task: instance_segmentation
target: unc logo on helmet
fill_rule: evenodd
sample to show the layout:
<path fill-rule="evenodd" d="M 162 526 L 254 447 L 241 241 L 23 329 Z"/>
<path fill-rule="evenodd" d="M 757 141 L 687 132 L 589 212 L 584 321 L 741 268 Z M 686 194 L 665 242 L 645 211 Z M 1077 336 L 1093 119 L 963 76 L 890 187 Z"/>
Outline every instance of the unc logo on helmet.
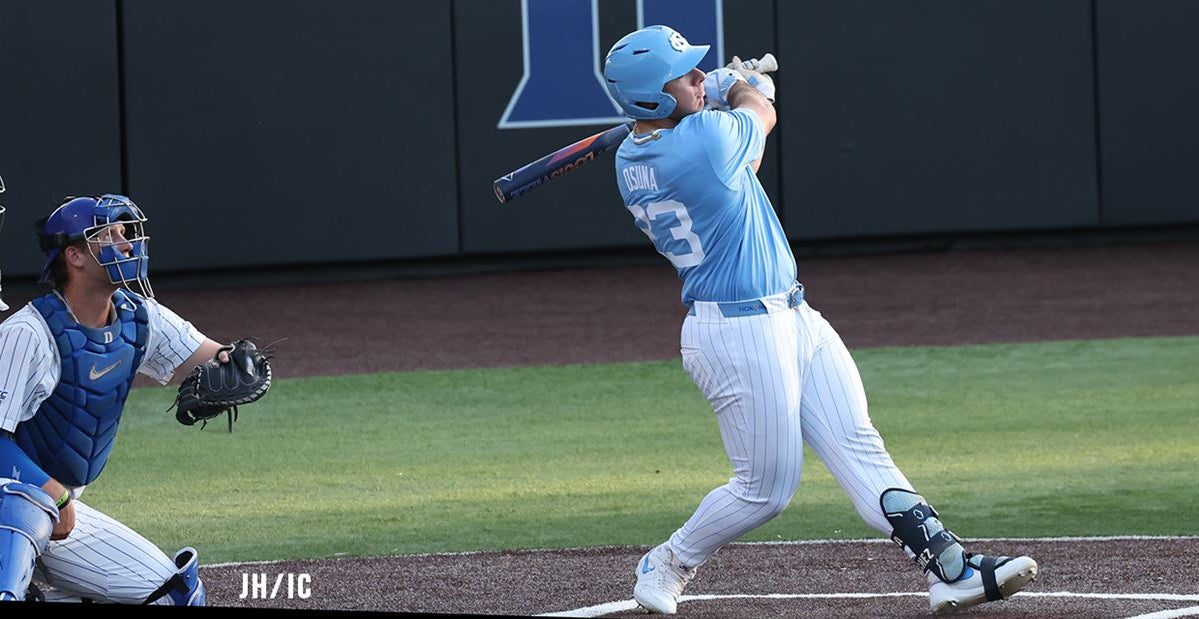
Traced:
<path fill-rule="evenodd" d="M 673 49 L 684 53 L 689 45 L 688 41 L 677 31 L 670 35 L 669 42 Z"/>
<path fill-rule="evenodd" d="M 678 32 L 667 26 L 653 25 L 631 33 L 618 41 L 609 52 L 605 62 L 604 74 L 610 94 L 628 116 L 640 120 L 665 119 L 672 114 L 677 104 L 674 97 L 662 91 L 666 83 L 688 73 L 697 66 L 710 49 L 708 45 L 692 45 Z"/>

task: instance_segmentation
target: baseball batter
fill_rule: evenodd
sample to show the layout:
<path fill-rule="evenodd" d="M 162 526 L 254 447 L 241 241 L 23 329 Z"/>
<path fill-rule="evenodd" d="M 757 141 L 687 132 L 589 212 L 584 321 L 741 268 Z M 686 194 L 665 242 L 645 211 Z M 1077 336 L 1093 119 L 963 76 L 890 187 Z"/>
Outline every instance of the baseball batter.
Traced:
<path fill-rule="evenodd" d="M 681 330 L 682 364 L 714 409 L 734 477 L 705 496 L 692 516 L 663 543 L 647 553 L 636 565 L 635 600 L 651 612 L 674 614 L 681 592 L 693 575 L 719 548 L 774 517 L 786 507 L 800 484 L 804 442 L 821 458 L 866 522 L 901 545 L 927 574 L 931 610 L 941 613 L 1012 595 L 1034 579 L 1038 565 L 1029 557 L 997 557 L 968 553 L 893 462 L 868 415 L 864 388 L 852 357 L 830 324 L 808 304 L 785 233 L 757 176 L 766 138 L 777 123 L 772 79 L 756 72 L 719 69 L 706 75 L 696 68 L 709 46 L 693 46 L 669 26 L 650 26 L 623 37 L 608 53 L 604 71 L 610 94 L 637 124 L 619 148 L 615 166 L 620 193 L 636 224 L 677 270 L 682 283 L 682 302 L 689 308 Z"/>
<path fill-rule="evenodd" d="M 43 279 L 53 291 L 32 301 L 0 324 L 0 600 L 24 600 L 28 594 L 55 600 L 201 605 L 206 601 L 195 549 L 183 548 L 172 558 L 139 534 L 80 500 L 85 487 L 95 481 L 107 462 L 133 378 L 138 371 L 166 385 L 179 367 L 192 367 L 213 358 L 221 346 L 152 298 L 149 279 L 144 214 L 128 197 L 113 195 L 67 199 L 36 226 L 45 257 Z"/>

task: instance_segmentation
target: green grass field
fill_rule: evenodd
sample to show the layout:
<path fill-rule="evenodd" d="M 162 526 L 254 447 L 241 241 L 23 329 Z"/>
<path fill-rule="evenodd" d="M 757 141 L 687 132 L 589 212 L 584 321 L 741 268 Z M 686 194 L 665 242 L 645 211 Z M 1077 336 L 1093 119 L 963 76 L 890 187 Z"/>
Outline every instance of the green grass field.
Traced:
<path fill-rule="evenodd" d="M 658 543 L 688 516 L 701 498 L 730 475 L 710 408 L 676 361 L 279 380 L 265 400 L 244 408 L 234 433 L 227 433 L 223 417 L 202 431 L 178 425 L 167 411 L 173 388 L 139 389 L 132 394 L 109 467 L 83 499 L 141 532 L 169 552 L 185 544 L 199 547 L 205 562 Z M 1199 492 L 1199 337 L 1185 337 L 938 348 L 892 348 L 855 351 L 875 421 L 896 461 L 960 536 L 972 537 L 1199 533 Z M 747 536 L 746 540 L 874 537 L 819 461 L 808 452 L 802 487 L 786 513 Z"/>

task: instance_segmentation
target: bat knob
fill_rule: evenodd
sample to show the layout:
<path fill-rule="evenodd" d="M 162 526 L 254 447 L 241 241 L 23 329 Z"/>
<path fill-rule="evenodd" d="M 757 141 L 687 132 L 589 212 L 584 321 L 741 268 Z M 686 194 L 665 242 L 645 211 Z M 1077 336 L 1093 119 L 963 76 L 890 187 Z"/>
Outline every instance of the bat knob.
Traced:
<path fill-rule="evenodd" d="M 757 60 L 757 66 L 755 70 L 762 73 L 767 73 L 775 71 L 778 69 L 778 64 L 776 59 L 771 53 L 767 53 Z"/>
<path fill-rule="evenodd" d="M 749 59 L 741 62 L 735 55 L 733 61 L 729 63 L 727 68 L 734 69 L 741 69 L 766 73 L 772 72 L 778 70 L 778 64 L 776 58 L 770 53 L 766 53 L 760 58 Z"/>

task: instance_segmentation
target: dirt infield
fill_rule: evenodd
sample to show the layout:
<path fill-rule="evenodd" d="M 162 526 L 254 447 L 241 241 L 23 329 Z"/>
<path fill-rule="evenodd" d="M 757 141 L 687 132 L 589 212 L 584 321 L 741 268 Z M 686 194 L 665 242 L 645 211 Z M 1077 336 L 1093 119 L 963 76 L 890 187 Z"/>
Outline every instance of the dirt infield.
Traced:
<path fill-rule="evenodd" d="M 627 547 L 534 552 L 520 552 L 287 562 L 278 564 L 205 568 L 210 602 L 236 606 L 423 613 L 530 615 L 574 611 L 574 616 L 597 616 L 596 612 L 612 610 L 603 616 L 642 616 L 630 604 L 634 565 L 646 548 Z M 734 544 L 726 547 L 704 566 L 685 593 L 690 596 L 711 596 L 715 599 L 685 600 L 679 607 L 679 617 L 916 617 L 930 614 L 923 579 L 892 543 L 838 542 L 817 544 Z M 976 542 L 970 545 L 979 551 L 1030 554 L 1042 564 L 1039 578 L 1022 595 L 969 610 L 970 617 L 1126 617 L 1193 607 L 1199 612 L 1199 569 L 1192 557 L 1199 548 L 1199 539 L 1181 540 L 1028 541 Z M 310 599 L 240 600 L 245 573 L 259 573 L 272 584 L 281 574 L 307 573 L 312 577 Z M 603 604 L 619 607 L 593 609 Z"/>
<path fill-rule="evenodd" d="M 286 337 L 277 365 L 279 377 L 343 374 L 365 372 L 669 359 L 678 357 L 678 334 L 684 310 L 679 301 L 679 281 L 665 260 L 651 266 L 507 273 L 424 279 L 396 279 L 366 283 L 243 288 L 223 297 L 221 290 L 179 290 L 160 285 L 159 298 L 212 337 L 224 341 L 252 334 L 269 341 Z M 1062 249 L 922 253 L 800 259 L 799 270 L 810 303 L 830 320 L 849 347 L 968 344 L 1199 333 L 1199 243 Z"/>
<path fill-rule="evenodd" d="M 220 290 L 160 289 L 159 298 L 218 341 L 252 334 L 266 340 L 288 337 L 275 364 L 278 377 L 407 370 L 668 359 L 678 357 L 678 330 L 683 313 L 674 272 L 664 263 L 653 266 L 505 273 L 350 284 L 291 285 L 237 290 L 238 304 L 227 303 Z M 851 348 L 1199 334 L 1199 243 L 1172 243 L 1062 249 L 923 253 L 800 260 L 800 278 L 808 288 L 808 301 L 831 321 Z M 611 548 L 309 561 L 203 568 L 211 605 L 235 607 L 522 615 L 575 610 L 601 605 L 614 616 L 636 614 L 618 604 L 631 598 L 632 567 L 645 548 Z M 840 617 L 902 617 L 928 614 L 923 580 L 890 543 L 841 542 L 824 544 L 731 545 L 704 566 L 686 594 L 717 596 L 683 603 L 680 615 L 700 617 L 817 616 Z M 1025 595 L 970 611 L 971 616 L 1127 617 L 1199 606 L 1199 538 L 1175 540 L 1111 540 L 978 542 L 974 551 L 1032 554 L 1042 563 L 1041 575 Z M 273 584 L 280 575 L 309 574 L 310 598 L 241 599 L 243 580 L 256 573 Z"/>

